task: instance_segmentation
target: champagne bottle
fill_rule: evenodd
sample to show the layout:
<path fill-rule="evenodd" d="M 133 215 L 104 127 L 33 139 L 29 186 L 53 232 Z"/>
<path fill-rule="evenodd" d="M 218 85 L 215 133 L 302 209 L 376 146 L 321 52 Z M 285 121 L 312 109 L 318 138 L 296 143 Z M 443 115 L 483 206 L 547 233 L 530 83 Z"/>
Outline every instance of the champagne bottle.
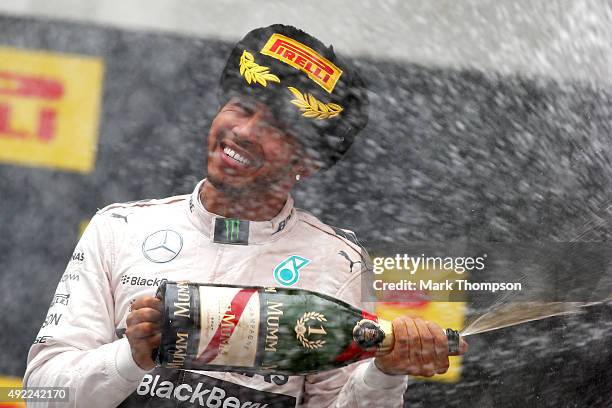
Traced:
<path fill-rule="evenodd" d="M 393 346 L 393 332 L 391 323 L 339 300 L 323 294 L 299 289 L 273 288 L 167 281 L 160 286 L 157 293 L 163 304 L 163 323 L 161 343 L 154 357 L 157 364 L 166 367 L 212 371 L 271 372 L 289 375 L 303 375 L 341 367 L 360 360 L 389 353 Z M 447 328 L 450 352 L 458 352 L 459 337 L 457 332 Z"/>

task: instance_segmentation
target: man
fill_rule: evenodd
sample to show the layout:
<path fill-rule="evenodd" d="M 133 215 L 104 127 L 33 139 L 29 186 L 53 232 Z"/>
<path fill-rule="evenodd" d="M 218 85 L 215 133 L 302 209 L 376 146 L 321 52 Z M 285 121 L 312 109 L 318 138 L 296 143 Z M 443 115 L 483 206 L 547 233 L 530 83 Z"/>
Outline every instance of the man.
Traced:
<path fill-rule="evenodd" d="M 305 406 L 312 407 L 400 407 L 406 384 L 406 374 L 430 376 L 448 370 L 448 348 L 446 336 L 438 325 L 418 319 L 404 318 L 394 320 L 395 346 L 389 355 L 339 369 L 308 376 L 258 375 L 223 372 L 204 372 L 156 368 L 150 355 L 160 342 L 161 303 L 152 294 L 163 279 L 250 285 L 296 287 L 322 292 L 365 309 L 361 295 L 361 277 L 369 260 L 350 232 L 325 225 L 308 213 L 295 209 L 289 193 L 296 182 L 334 164 L 350 146 L 356 133 L 367 124 L 367 95 L 363 82 L 352 68 L 316 39 L 292 27 L 277 25 L 252 31 L 233 49 L 221 79 L 220 101 L 222 106 L 209 129 L 207 176 L 190 195 L 108 206 L 97 213 L 86 230 L 58 286 L 52 305 L 55 321 L 44 325 L 30 352 L 24 381 L 29 386 L 71 386 L 72 405 L 94 407 L 135 406 L 279 407 Z M 297 256 L 301 259 L 282 275 L 278 267 Z"/>

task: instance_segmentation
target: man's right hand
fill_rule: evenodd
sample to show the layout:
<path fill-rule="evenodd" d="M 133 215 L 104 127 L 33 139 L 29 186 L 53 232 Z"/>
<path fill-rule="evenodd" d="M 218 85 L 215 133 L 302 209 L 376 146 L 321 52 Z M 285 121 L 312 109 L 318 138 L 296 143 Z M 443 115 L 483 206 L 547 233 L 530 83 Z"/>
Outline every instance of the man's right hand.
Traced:
<path fill-rule="evenodd" d="M 132 310 L 128 316 L 126 322 L 127 326 L 126 333 L 131 349 L 132 356 L 137 365 L 142 369 L 149 370 L 156 366 L 152 358 L 152 353 L 154 349 L 160 346 L 161 338 L 162 310 L 162 303 L 158 298 L 151 296 L 136 299 L 132 306 Z"/>

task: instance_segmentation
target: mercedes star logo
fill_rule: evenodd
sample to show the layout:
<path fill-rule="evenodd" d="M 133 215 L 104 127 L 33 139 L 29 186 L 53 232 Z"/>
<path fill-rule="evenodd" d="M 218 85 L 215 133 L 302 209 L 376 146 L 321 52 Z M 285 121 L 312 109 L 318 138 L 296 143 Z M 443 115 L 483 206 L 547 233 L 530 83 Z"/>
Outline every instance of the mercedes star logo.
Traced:
<path fill-rule="evenodd" d="M 165 263 L 171 261 L 178 255 L 182 248 L 183 242 L 181 235 L 173 230 L 161 230 L 149 235 L 144 241 L 142 247 L 143 255 L 149 260 L 156 263 Z"/>

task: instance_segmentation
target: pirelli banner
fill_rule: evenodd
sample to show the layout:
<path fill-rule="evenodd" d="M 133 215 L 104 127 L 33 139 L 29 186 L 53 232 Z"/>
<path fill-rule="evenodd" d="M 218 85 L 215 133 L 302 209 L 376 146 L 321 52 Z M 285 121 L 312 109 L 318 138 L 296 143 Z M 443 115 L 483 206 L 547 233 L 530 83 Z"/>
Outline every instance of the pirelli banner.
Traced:
<path fill-rule="evenodd" d="M 103 59 L 80 55 L 71 55 L 39 50 L 25 50 L 7 47 L 0 47 L 0 161 L 19 165 L 38 166 L 88 173 L 95 167 L 95 155 L 97 143 L 103 73 Z"/>
<path fill-rule="evenodd" d="M 71 257 L 80 232 L 97 209 L 112 203 L 187 194 L 205 174 L 205 136 L 218 109 L 217 92 L 219 77 L 233 44 L 154 32 L 125 31 L 76 23 L 0 16 L 0 270 L 3 283 L 0 287 L 1 373 L 7 377 L 1 384 L 17 384 L 23 375 L 29 345 L 47 340 L 35 336 L 42 325 L 53 326 L 62 320 L 61 311 L 46 316 L 49 302 L 68 302 L 52 295 Z M 402 259 L 410 243 L 473 241 L 517 242 L 610 241 L 611 236 L 609 203 L 612 196 L 611 89 L 543 79 L 420 66 L 403 61 L 355 59 L 369 89 L 370 121 L 342 162 L 326 172 L 300 183 L 294 196 L 298 204 L 332 225 L 353 230 L 374 259 Z M 612 311 L 605 303 L 586 308 L 582 314 L 553 318 L 471 336 L 469 354 L 454 361 L 450 373 L 429 380 L 413 379 L 405 396 L 407 406 L 455 407 L 466 406 L 610 406 L 612 391 L 612 332 Z M 403 314 L 423 317 L 459 329 L 489 308 L 471 295 L 461 301 L 439 302 L 426 296 L 418 299 L 388 298 L 378 304 L 378 313 L 387 319 Z M 190 386 L 195 395 L 210 390 L 203 403 L 213 404 L 231 396 L 258 406 L 285 406 L 279 395 L 242 396 L 223 381 L 194 379 Z M 181 385 L 169 372 L 149 374 L 135 395 L 159 392 Z M 160 283 L 131 271 L 118 284 L 152 288 Z M 407 268 L 398 262 L 388 269 L 383 261 L 378 266 L 387 270 L 387 281 L 377 280 L 379 285 L 401 281 Z M 289 46 L 277 38 L 265 48 L 275 58 L 283 57 L 274 51 Z M 325 87 L 338 79 L 319 72 L 317 77 Z M 304 60 L 290 60 L 299 69 L 308 69 Z"/>

